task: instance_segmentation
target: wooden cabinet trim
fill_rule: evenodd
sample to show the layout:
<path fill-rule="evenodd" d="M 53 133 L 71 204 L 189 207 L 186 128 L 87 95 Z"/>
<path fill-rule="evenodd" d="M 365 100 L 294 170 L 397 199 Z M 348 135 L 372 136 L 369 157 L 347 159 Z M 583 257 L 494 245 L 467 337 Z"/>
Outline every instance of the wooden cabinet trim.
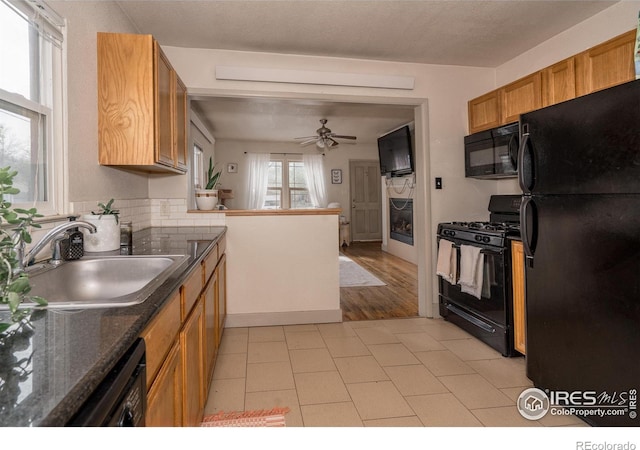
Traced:
<path fill-rule="evenodd" d="M 524 355 L 526 354 L 526 310 L 524 266 L 524 253 L 522 241 L 512 241 L 511 245 L 512 263 L 512 281 L 513 303 L 514 325 L 514 348 L 519 352 Z"/>

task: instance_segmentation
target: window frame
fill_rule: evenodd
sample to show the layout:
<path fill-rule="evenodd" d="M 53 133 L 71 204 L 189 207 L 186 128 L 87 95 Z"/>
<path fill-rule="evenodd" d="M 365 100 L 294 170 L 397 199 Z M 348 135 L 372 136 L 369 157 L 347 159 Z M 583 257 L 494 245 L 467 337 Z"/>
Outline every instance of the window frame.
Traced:
<path fill-rule="evenodd" d="M 272 207 L 265 207 L 263 204 L 263 209 L 280 209 L 284 210 L 293 209 L 306 209 L 310 206 L 300 207 L 292 207 L 292 195 L 297 192 L 306 192 L 308 196 L 308 188 L 291 187 L 290 167 L 290 163 L 301 163 L 303 168 L 304 166 L 301 155 L 290 155 L 286 154 L 282 156 L 278 155 L 272 155 L 269 162 L 280 162 L 282 165 L 282 187 L 267 185 L 267 192 L 272 191 L 280 191 L 280 206 Z"/>
<path fill-rule="evenodd" d="M 14 207 L 30 208 L 35 207 L 44 217 L 63 215 L 68 212 L 68 173 L 66 132 L 67 91 L 66 87 L 67 77 L 66 65 L 67 47 L 67 36 L 66 21 L 58 15 L 42 1 L 34 0 L 27 2 L 19 0 L 0 0 L 10 9 L 35 28 L 37 37 L 37 56 L 30 47 L 30 58 L 37 59 L 38 63 L 31 71 L 31 75 L 37 70 L 38 95 L 39 101 L 29 99 L 20 94 L 7 91 L 0 87 L 0 99 L 12 105 L 33 112 L 43 118 L 45 122 L 42 132 L 38 137 L 40 149 L 38 153 L 44 150 L 44 186 L 38 186 L 35 200 L 27 202 L 13 202 Z M 50 86 L 46 90 L 42 81 L 47 78 L 51 79 Z M 44 188 L 46 193 L 46 199 L 40 198 Z M 46 47 L 42 44 L 48 40 Z"/>

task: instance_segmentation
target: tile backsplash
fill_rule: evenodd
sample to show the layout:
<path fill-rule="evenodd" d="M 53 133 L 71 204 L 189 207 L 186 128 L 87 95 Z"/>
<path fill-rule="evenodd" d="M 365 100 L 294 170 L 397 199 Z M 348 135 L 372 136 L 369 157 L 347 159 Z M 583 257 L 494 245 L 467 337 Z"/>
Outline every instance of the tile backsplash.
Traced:
<path fill-rule="evenodd" d="M 145 228 L 153 227 L 225 226 L 225 214 L 213 212 L 209 213 L 187 213 L 187 199 L 114 199 L 113 208 L 120 211 L 119 217 L 121 221 L 131 221 L 134 233 Z M 90 213 L 99 209 L 97 204 L 106 200 L 74 202 L 71 203 L 69 216 L 76 216 Z M 48 231 L 57 225 L 68 220 L 66 216 L 61 216 L 59 220 L 51 220 L 41 224 L 42 228 L 31 230 L 33 244 L 27 246 L 27 250 Z M 50 253 L 49 245 L 38 254 L 38 259 L 47 258 Z"/>

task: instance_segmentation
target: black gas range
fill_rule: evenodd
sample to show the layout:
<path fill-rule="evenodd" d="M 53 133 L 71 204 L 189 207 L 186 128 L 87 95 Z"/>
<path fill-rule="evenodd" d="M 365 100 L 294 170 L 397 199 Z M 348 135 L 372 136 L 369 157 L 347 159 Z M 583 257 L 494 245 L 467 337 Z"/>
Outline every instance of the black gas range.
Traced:
<path fill-rule="evenodd" d="M 508 196 L 492 196 L 489 205 L 490 216 L 489 221 L 457 222 L 439 223 L 437 233 L 439 253 L 443 240 L 447 241 L 444 248 L 453 253 L 455 279 L 439 278 L 439 312 L 444 319 L 459 326 L 497 350 L 504 356 L 513 356 L 518 354 L 513 347 L 513 322 L 510 239 L 520 238 L 519 211 L 521 196 Z M 477 265 L 481 265 L 476 272 L 476 287 L 470 291 L 459 284 L 461 275 L 469 274 L 462 266 L 470 263 L 469 254 L 475 255 Z"/>

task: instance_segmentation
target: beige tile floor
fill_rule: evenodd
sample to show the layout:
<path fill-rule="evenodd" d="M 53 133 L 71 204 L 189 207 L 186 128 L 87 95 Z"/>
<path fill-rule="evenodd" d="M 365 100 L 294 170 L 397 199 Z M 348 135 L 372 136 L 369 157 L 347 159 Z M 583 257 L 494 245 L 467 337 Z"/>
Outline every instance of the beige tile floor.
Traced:
<path fill-rule="evenodd" d="M 585 426 L 583 422 L 572 416 L 547 416 L 538 421 L 528 421 L 519 415 L 515 403 L 520 393 L 532 384 L 525 374 L 525 358 L 504 358 L 499 353 L 457 327 L 440 319 L 409 318 L 327 324 L 225 329 L 205 414 L 223 411 L 240 411 L 287 406 L 291 410 L 286 416 L 287 426 L 326 427 L 439 426 L 487 426 L 494 427 Z"/>

